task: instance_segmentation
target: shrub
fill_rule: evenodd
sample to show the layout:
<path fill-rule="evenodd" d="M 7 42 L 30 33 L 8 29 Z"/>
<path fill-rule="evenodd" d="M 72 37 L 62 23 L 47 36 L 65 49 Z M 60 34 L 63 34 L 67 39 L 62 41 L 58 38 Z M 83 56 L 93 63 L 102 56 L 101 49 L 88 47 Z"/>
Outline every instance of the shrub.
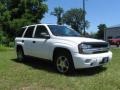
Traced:
<path fill-rule="evenodd" d="M 15 45 L 15 43 L 13 42 L 9 42 L 9 47 L 14 47 Z"/>

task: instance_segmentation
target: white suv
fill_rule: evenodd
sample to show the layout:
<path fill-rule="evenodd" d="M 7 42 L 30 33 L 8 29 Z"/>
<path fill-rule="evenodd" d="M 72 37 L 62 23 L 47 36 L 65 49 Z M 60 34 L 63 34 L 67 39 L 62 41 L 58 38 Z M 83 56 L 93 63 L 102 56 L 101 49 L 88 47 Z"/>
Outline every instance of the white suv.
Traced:
<path fill-rule="evenodd" d="M 70 72 L 75 69 L 84 68 L 88 68 L 92 67 L 101 66 L 107 63 L 111 60 L 112 56 L 112 52 L 109 49 L 109 45 L 107 42 L 100 40 L 92 39 L 90 38 L 80 37 L 79 33 L 78 33 L 74 30 L 65 26 L 59 25 L 38 24 L 37 24 L 36 25 L 32 25 L 23 27 L 21 30 L 21 36 L 19 36 L 15 39 L 16 47 L 17 54 L 18 60 L 24 60 L 25 56 L 31 56 L 44 59 L 51 60 L 55 65 L 57 70 L 61 73 L 66 73 Z"/>

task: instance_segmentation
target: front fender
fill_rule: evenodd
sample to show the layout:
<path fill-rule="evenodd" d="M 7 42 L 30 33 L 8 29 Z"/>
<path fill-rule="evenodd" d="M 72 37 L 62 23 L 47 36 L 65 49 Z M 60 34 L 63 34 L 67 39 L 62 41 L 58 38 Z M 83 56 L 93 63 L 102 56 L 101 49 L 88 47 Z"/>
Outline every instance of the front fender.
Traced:
<path fill-rule="evenodd" d="M 78 52 L 78 45 L 74 45 L 63 43 L 53 43 L 55 44 L 51 46 L 53 46 L 51 49 L 51 51 L 54 52 L 55 48 L 63 48 L 69 50 L 73 56 L 73 52 L 74 53 Z M 53 57 L 53 52 L 52 55 L 50 55 L 51 57 L 51 61 Z"/>

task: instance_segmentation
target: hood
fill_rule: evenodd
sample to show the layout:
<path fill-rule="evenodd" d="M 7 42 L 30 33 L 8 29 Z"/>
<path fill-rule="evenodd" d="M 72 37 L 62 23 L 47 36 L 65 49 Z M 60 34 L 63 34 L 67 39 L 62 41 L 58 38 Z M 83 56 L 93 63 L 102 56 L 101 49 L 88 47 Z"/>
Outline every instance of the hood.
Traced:
<path fill-rule="evenodd" d="M 106 41 L 95 39 L 82 37 L 58 37 L 57 35 L 56 39 L 58 39 L 72 42 L 79 44 L 83 42 L 104 42 Z"/>

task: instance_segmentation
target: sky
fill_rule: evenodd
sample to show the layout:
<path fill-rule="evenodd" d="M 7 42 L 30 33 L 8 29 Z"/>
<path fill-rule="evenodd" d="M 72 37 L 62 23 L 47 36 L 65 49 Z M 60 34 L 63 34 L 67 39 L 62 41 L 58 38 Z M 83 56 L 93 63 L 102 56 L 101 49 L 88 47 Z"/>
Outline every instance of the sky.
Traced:
<path fill-rule="evenodd" d="M 91 32 L 97 32 L 98 29 L 97 28 L 98 25 L 101 24 L 106 24 L 107 26 L 108 27 L 116 25 L 119 25 L 120 23 L 120 0 L 86 0 L 86 13 L 87 11 L 86 20 L 88 20 L 90 22 L 90 26 L 86 31 L 90 33 Z M 48 10 L 49 9 L 47 13 L 45 15 L 41 22 L 44 23 L 51 24 L 55 24 L 56 22 L 56 17 L 52 15 L 50 15 L 51 11 L 53 11 L 55 7 L 58 7 L 59 6 L 63 8 L 64 10 L 65 11 L 66 11 L 72 8 L 80 8 L 84 7 L 82 5 L 82 1 L 84 0 L 48 0 L 45 2 L 48 6 Z"/>

